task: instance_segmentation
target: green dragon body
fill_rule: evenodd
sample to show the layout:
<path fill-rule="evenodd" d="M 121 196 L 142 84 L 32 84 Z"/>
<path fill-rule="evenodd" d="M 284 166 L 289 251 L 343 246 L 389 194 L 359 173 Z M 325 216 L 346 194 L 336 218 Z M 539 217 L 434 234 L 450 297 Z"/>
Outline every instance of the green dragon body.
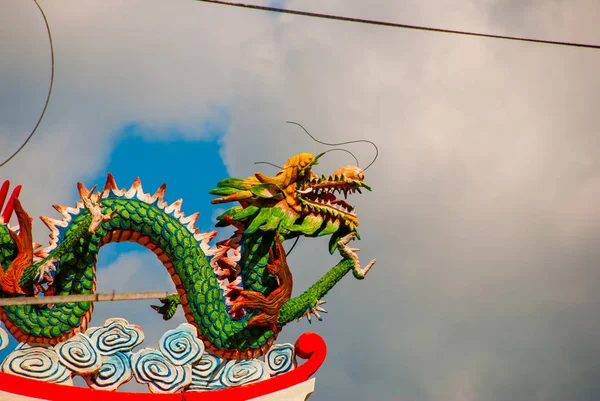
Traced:
<path fill-rule="evenodd" d="M 95 265 L 99 250 L 106 243 L 128 241 L 138 243 L 153 251 L 169 271 L 178 293 L 161 300 L 163 306 L 153 306 L 166 319 L 172 316 L 178 305 L 182 306 L 188 322 L 196 326 L 208 350 L 223 357 L 234 358 L 258 357 L 266 352 L 283 326 L 289 322 L 320 311 L 320 300 L 347 272 L 352 271 L 357 278 L 363 278 L 374 261 L 362 270 L 354 251 L 347 243 L 355 237 L 358 221 L 354 209 L 344 201 L 335 197 L 334 192 L 346 194 L 370 187 L 363 183 L 364 174 L 358 167 L 344 166 L 329 177 L 317 177 L 311 170 L 319 158 L 305 152 L 290 159 L 276 176 L 270 177 L 258 173 L 245 179 L 226 178 L 210 193 L 221 196 L 212 203 L 240 202 L 220 216 L 218 226 L 233 226 L 237 229 L 230 238 L 211 247 L 209 242 L 217 232 L 201 233 L 194 226 L 198 214 L 186 216 L 180 211 L 181 200 L 169 205 L 163 199 L 166 186 L 161 186 L 154 195 L 144 193 L 138 178 L 129 190 L 119 189 L 110 173 L 103 191 L 88 190 L 78 183 L 82 200 L 74 207 L 54 206 L 63 216 L 62 221 L 41 217 L 51 231 L 51 245 L 41 249 L 32 242 L 31 221 L 15 194 L 11 196 L 0 225 L 0 297 L 54 295 L 90 294 L 95 292 Z M 0 308 L 0 317 L 15 339 L 32 344 L 56 344 L 86 330 L 94 305 L 89 302 L 66 302 L 53 305 L 16 305 Z M 339 250 L 344 259 L 299 296 L 291 299 L 292 279 L 281 242 L 301 235 L 312 237 L 331 235 L 329 251 Z M 6 223 L 15 209 L 20 229 L 11 229 Z M 6 182 L 0 191 L 0 210 L 5 199 L 8 187 Z"/>

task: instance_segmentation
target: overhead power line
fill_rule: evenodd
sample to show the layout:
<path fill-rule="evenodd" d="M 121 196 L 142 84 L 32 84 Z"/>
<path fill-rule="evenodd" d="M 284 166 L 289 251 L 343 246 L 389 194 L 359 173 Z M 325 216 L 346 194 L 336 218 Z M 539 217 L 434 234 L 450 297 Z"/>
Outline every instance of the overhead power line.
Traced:
<path fill-rule="evenodd" d="M 45 14 L 43 10 L 36 0 L 33 0 L 41 13 L 45 23 L 46 28 L 49 41 L 51 57 L 51 74 L 49 87 L 47 95 L 43 109 L 35 126 L 29 135 L 20 147 L 9 157 L 5 161 L 0 164 L 0 168 L 6 164 L 13 158 L 25 147 L 36 131 L 40 124 L 45 114 L 49 101 L 52 92 L 54 77 L 54 51 L 52 38 L 50 28 Z"/>
<path fill-rule="evenodd" d="M 346 22 L 359 23 L 389 27 L 410 29 L 442 33 L 454 34 L 516 41 L 565 46 L 596 49 L 600 49 L 600 45 L 538 39 L 513 36 L 498 35 L 474 32 L 430 27 L 365 19 L 326 14 L 304 11 L 240 3 L 216 0 L 196 0 L 196 1 L 258 10 L 317 18 L 341 21 Z"/>

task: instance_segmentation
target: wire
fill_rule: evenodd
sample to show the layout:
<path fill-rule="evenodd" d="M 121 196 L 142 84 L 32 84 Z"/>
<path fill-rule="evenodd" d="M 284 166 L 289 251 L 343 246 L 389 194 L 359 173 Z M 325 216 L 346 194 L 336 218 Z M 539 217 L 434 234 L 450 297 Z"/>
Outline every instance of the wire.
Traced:
<path fill-rule="evenodd" d="M 290 249 L 286 252 L 286 257 L 289 256 L 292 251 L 298 242 L 298 241 L 300 237 L 296 237 L 294 242 Z"/>
<path fill-rule="evenodd" d="M 303 11 L 263 6 L 224 1 L 212 0 L 197 0 L 195 1 L 238 7 L 289 14 L 348 22 L 359 23 L 389 27 L 410 29 L 434 32 L 464 35 L 509 40 L 556 45 L 586 48 L 596 49 L 600 49 L 600 45 L 571 42 L 545 40 L 530 38 L 489 34 L 466 31 L 445 29 L 422 26 L 388 22 L 373 20 L 325 14 Z"/>
<path fill-rule="evenodd" d="M 323 151 L 323 155 L 330 152 L 335 151 L 342 151 L 347 153 L 351 155 L 354 159 L 357 167 L 360 167 L 359 162 L 356 156 L 350 151 L 346 149 L 340 148 L 333 148 L 335 149 L 330 149 L 324 152 Z"/>
<path fill-rule="evenodd" d="M 326 151 L 326 152 L 322 153 L 325 154 L 332 151 L 342 151 L 347 153 L 351 155 L 354 159 L 356 163 L 356 166 L 359 167 L 359 163 L 358 160 L 354 154 L 348 150 L 341 148 L 335 148 Z M 266 164 L 280 169 L 284 168 L 276 164 L 266 161 L 257 161 L 253 163 L 256 164 Z"/>
<path fill-rule="evenodd" d="M 44 20 L 46 27 L 49 40 L 51 55 L 51 72 L 50 83 L 48 92 L 43 109 L 39 118 L 35 126 L 29 135 L 20 147 L 8 158 L 0 164 L 0 168 L 5 165 L 13 158 L 25 147 L 36 131 L 40 124 L 45 114 L 49 101 L 52 92 L 54 77 L 55 62 L 54 59 L 54 50 L 52 38 L 50 29 L 45 13 L 36 0 L 34 2 L 40 11 Z"/>
<path fill-rule="evenodd" d="M 377 145 L 373 142 L 369 140 L 362 139 L 358 140 L 347 141 L 338 143 L 328 143 L 317 139 L 312 135 L 300 124 L 296 122 L 292 121 L 287 121 L 287 123 L 298 125 L 300 127 L 315 141 L 322 144 L 329 146 L 335 146 L 356 143 L 368 143 L 374 146 L 376 153 L 373 159 L 366 168 L 362 170 L 365 171 L 374 163 L 378 156 L 378 149 Z"/>

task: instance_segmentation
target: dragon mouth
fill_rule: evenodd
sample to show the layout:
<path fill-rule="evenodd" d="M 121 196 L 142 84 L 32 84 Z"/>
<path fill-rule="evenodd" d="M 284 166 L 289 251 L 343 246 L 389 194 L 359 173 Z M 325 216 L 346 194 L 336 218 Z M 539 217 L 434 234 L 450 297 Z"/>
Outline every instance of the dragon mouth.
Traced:
<path fill-rule="evenodd" d="M 322 215 L 327 215 L 336 218 L 341 218 L 351 229 L 355 229 L 358 224 L 356 209 L 344 200 L 336 198 L 336 193 L 341 196 L 343 194 L 346 200 L 348 195 L 358 192 L 361 193 L 361 188 L 371 191 L 371 188 L 360 180 L 347 179 L 343 176 L 335 176 L 316 178 L 311 179 L 301 187 L 297 189 L 298 198 L 302 205 L 305 212 L 314 211 Z"/>

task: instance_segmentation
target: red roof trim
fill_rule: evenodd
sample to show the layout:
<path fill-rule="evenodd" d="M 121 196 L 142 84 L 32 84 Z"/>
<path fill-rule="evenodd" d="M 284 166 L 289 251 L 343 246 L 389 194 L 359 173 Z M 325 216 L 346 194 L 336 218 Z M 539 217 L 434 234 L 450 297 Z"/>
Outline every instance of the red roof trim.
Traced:
<path fill-rule="evenodd" d="M 301 335 L 296 342 L 296 355 L 303 359 L 308 359 L 304 363 L 292 371 L 264 381 L 238 387 L 217 390 L 198 392 L 184 392 L 169 394 L 136 393 L 130 392 L 112 392 L 48 383 L 0 372 L 0 390 L 8 393 L 51 401 L 75 400 L 79 399 L 89 401 L 105 401 L 107 396 L 113 401 L 181 401 L 184 393 L 186 401 L 240 401 L 250 399 L 285 389 L 308 380 L 321 366 L 326 356 L 326 345 L 324 341 L 318 334 L 309 332 Z"/>

